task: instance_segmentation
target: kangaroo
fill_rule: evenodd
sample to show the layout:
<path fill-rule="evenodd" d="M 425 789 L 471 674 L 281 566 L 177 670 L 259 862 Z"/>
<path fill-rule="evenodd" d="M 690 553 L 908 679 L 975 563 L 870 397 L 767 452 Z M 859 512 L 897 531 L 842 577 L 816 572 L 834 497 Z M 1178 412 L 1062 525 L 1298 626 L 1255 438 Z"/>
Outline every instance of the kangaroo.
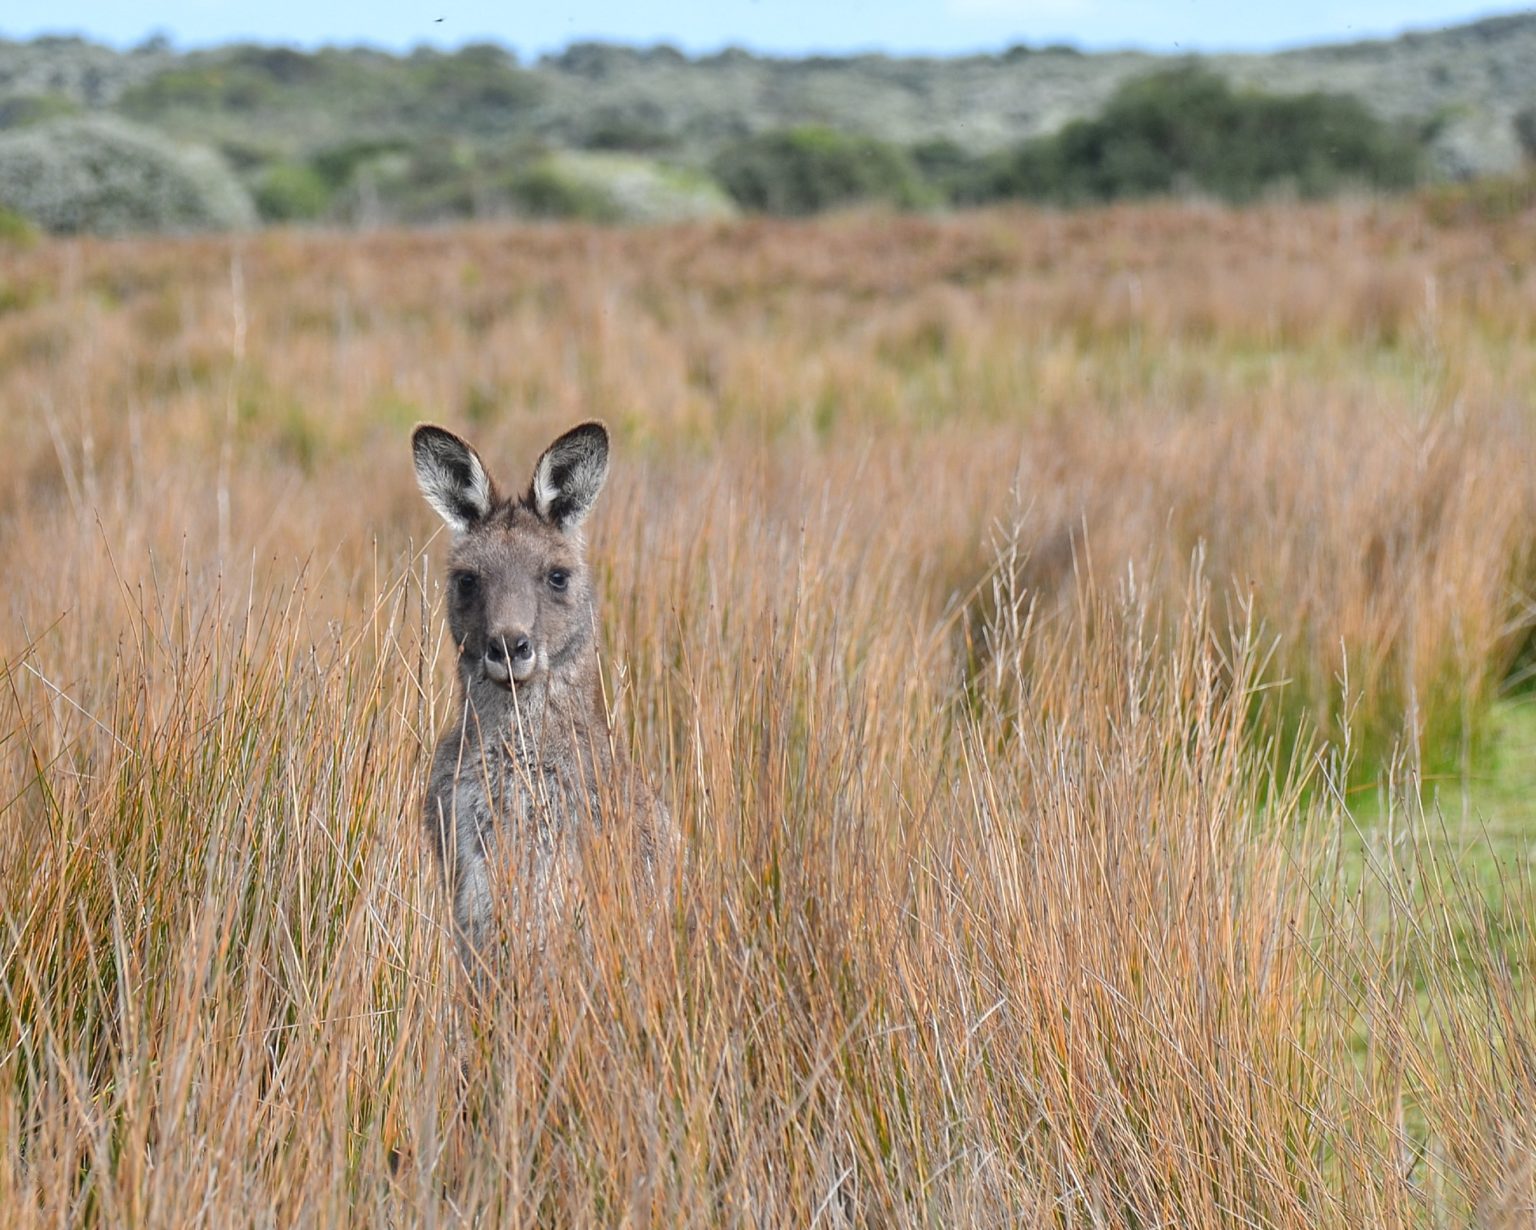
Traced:
<path fill-rule="evenodd" d="M 458 654 L 458 719 L 437 744 L 424 805 L 425 826 L 451 898 L 455 938 L 466 969 L 487 961 L 495 920 L 510 908 L 525 933 L 538 934 L 561 907 L 581 837 L 608 821 L 631 826 L 637 885 L 653 895 L 674 857 L 675 836 L 670 813 L 612 743 L 599 683 L 594 596 L 580 529 L 608 476 L 609 434 L 603 423 L 585 422 L 560 435 L 539 457 L 526 493 L 503 498 L 474 448 L 453 433 L 430 424 L 417 427 L 412 438 L 415 472 L 424 497 L 454 532 L 447 568 L 447 615 Z"/>

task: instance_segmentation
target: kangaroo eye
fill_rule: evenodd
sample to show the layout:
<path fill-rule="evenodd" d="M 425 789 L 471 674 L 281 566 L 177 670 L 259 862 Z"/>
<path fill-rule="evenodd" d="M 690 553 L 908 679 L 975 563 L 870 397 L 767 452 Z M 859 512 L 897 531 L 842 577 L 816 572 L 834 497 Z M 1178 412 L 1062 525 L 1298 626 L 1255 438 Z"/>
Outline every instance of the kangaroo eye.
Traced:
<path fill-rule="evenodd" d="M 478 593 L 480 581 L 478 576 L 473 573 L 465 572 L 457 572 L 450 578 L 455 597 L 461 601 L 467 601 L 471 599 Z"/>
<path fill-rule="evenodd" d="M 551 589 L 557 591 L 566 591 L 569 580 L 569 573 L 563 569 L 554 569 L 547 574 L 547 581 Z"/>

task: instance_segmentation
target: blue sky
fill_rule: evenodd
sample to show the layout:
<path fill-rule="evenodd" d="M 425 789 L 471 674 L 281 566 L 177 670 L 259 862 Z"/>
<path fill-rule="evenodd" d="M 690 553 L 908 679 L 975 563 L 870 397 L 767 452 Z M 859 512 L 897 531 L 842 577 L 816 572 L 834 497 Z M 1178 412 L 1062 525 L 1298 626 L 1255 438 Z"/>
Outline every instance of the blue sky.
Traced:
<path fill-rule="evenodd" d="M 156 0 L 151 5 L 112 0 L 55 0 L 47 4 L 10 0 L 0 11 L 0 34 L 16 39 L 43 33 L 76 33 L 128 47 L 159 30 L 180 46 L 199 46 L 241 39 L 304 45 L 361 43 L 401 50 L 425 42 L 449 47 L 484 38 L 506 43 L 527 57 L 585 38 L 644 44 L 666 41 L 693 53 L 733 44 L 784 54 L 881 50 L 897 53 L 941 53 L 998 49 L 1014 43 L 1069 42 L 1088 50 L 1134 46 L 1154 50 L 1266 49 L 1317 41 L 1344 41 L 1460 22 L 1521 7 L 1438 0 L 1138 0 L 544 0 L 267 0 L 260 4 L 227 0 Z"/>

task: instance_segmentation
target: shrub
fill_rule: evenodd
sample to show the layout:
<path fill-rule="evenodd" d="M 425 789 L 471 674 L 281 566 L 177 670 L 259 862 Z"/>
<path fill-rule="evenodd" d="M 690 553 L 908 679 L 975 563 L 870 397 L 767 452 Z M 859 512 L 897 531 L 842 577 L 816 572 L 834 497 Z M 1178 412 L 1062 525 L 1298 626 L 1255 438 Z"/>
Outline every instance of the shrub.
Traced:
<path fill-rule="evenodd" d="M 361 166 L 388 156 L 407 153 L 411 147 L 408 142 L 397 139 L 364 139 L 346 142 L 323 149 L 311 159 L 311 166 L 332 190 L 348 186 Z"/>
<path fill-rule="evenodd" d="M 470 217 L 483 213 L 486 196 L 485 176 L 472 147 L 461 141 L 425 140 L 403 151 L 371 158 L 356 169 L 347 194 L 354 216 L 360 220 L 415 222 L 431 222 Z"/>
<path fill-rule="evenodd" d="M 508 182 L 513 205 L 519 212 L 540 217 L 569 217 L 610 222 L 658 222 L 731 216 L 735 210 L 718 185 L 704 174 L 670 167 L 652 160 L 620 154 L 564 153 L 548 155 L 512 174 Z"/>
<path fill-rule="evenodd" d="M 975 154 L 954 140 L 947 138 L 934 138 L 910 146 L 909 155 L 915 167 L 930 188 L 945 200 L 967 199 L 976 195 L 975 186 L 991 165 L 988 159 Z"/>
<path fill-rule="evenodd" d="M 37 229 L 28 219 L 16 211 L 0 206 L 0 248 L 28 248 L 37 240 Z"/>
<path fill-rule="evenodd" d="M 901 149 L 871 137 L 854 135 L 819 126 L 805 126 L 748 137 L 725 147 L 712 162 L 712 170 L 729 195 L 744 209 L 775 214 L 807 215 L 839 206 L 865 202 L 884 202 L 903 207 L 916 207 L 932 199 L 910 157 Z"/>
<path fill-rule="evenodd" d="M 1197 190 L 1235 201 L 1250 200 L 1271 187 L 1287 186 L 1304 196 L 1320 196 L 1352 184 L 1386 188 L 1410 187 L 1419 176 L 1423 149 L 1414 137 L 1376 118 L 1358 99 L 1321 93 L 1285 96 L 1235 91 L 1223 78 L 1192 65 L 1127 82 L 1112 98 L 1098 118 L 1073 122 L 1053 136 L 1034 140 L 997 159 L 969 195 L 974 199 L 1021 197 L 1073 203 Z"/>
<path fill-rule="evenodd" d="M 250 198 L 217 155 L 206 149 L 178 146 L 163 137 L 115 118 L 64 119 L 0 135 L 0 204 L 21 213 L 48 230 L 66 233 L 217 229 L 246 226 L 255 219 Z"/>
<path fill-rule="evenodd" d="M 651 153 L 669 150 L 677 146 L 677 138 L 667 129 L 665 112 L 659 107 L 615 107 L 599 107 L 574 131 L 574 143 L 581 148 L 610 152 Z"/>
<path fill-rule="evenodd" d="M 276 84 L 289 86 L 308 83 L 324 76 L 325 71 L 322 58 L 281 46 L 242 45 L 227 49 L 225 61 L 232 70 L 241 72 L 253 78 L 263 78 Z"/>
<path fill-rule="evenodd" d="M 127 113 L 142 118 L 159 115 L 171 110 L 185 110 L 201 112 L 229 111 L 248 111 L 272 100 L 276 84 L 261 74 L 242 69 L 239 65 L 227 66 L 215 63 L 195 63 L 168 69 L 125 92 L 121 105 Z"/>
<path fill-rule="evenodd" d="M 1513 119 L 1514 130 L 1524 156 L 1527 161 L 1536 161 L 1536 106 L 1528 106 L 1517 112 Z"/>
<path fill-rule="evenodd" d="M 598 185 L 565 172 L 555 158 L 544 158 L 508 176 L 504 185 L 516 212 L 535 218 L 565 218 L 604 222 L 620 221 L 619 213 L 610 195 Z"/>
<path fill-rule="evenodd" d="M 429 57 L 413 67 L 411 87 L 402 109 L 407 118 L 446 125 L 461 131 L 498 131 L 533 107 L 543 97 L 542 83 L 532 74 L 520 69 L 505 50 L 492 44 L 473 44 L 450 55 Z"/>
<path fill-rule="evenodd" d="M 531 218 L 560 218 L 604 222 L 652 222 L 731 216 L 735 209 L 718 185 L 702 172 L 680 169 L 634 155 L 549 150 L 526 143 L 514 143 L 491 154 L 465 142 L 438 141 L 362 160 L 345 178 L 342 189 L 332 194 L 330 213 L 373 222 L 431 222 L 511 213 Z"/>
<path fill-rule="evenodd" d="M 291 163 L 278 163 L 268 168 L 259 181 L 255 196 L 257 208 L 263 220 L 280 222 L 312 220 L 322 217 L 328 210 L 331 200 L 331 188 L 326 179 L 313 166 Z"/>
<path fill-rule="evenodd" d="M 13 129 L 79 114 L 82 108 L 76 101 L 66 95 L 58 93 L 16 95 L 0 100 L 0 129 Z"/>
<path fill-rule="evenodd" d="M 298 99 L 315 97 L 340 83 L 335 80 L 345 61 L 328 52 L 310 54 L 283 47 L 237 45 L 206 53 L 196 54 L 157 73 L 125 91 L 121 105 L 130 114 L 141 118 L 156 117 L 172 111 L 223 112 L 246 112 L 293 106 Z"/>

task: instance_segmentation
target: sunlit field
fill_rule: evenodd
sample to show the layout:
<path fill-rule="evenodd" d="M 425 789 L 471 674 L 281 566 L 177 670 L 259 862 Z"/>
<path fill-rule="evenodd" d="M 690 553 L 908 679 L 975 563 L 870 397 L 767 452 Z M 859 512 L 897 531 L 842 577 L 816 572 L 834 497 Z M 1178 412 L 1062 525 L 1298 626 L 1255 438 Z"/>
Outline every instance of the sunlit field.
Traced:
<path fill-rule="evenodd" d="M 1528 1227 L 1536 1215 L 1536 723 L 1525 700 L 1536 660 L 1536 234 L 1530 219 L 1435 221 L 1419 204 L 1225 209 L 1197 205 L 609 230 L 570 226 L 46 244 L 0 256 L 0 1205 L 6 1225 L 854 1225 Z M 512 486 L 558 430 L 592 416 L 615 431 L 613 474 L 588 526 L 600 582 L 605 689 L 616 732 L 678 815 L 688 845 L 659 917 L 639 917 L 611 848 L 592 846 L 585 904 L 501 985 L 468 995 L 418 813 L 433 738 L 455 715 L 439 577 L 446 536 L 415 488 L 407 436 L 421 419 L 460 430 Z"/>

